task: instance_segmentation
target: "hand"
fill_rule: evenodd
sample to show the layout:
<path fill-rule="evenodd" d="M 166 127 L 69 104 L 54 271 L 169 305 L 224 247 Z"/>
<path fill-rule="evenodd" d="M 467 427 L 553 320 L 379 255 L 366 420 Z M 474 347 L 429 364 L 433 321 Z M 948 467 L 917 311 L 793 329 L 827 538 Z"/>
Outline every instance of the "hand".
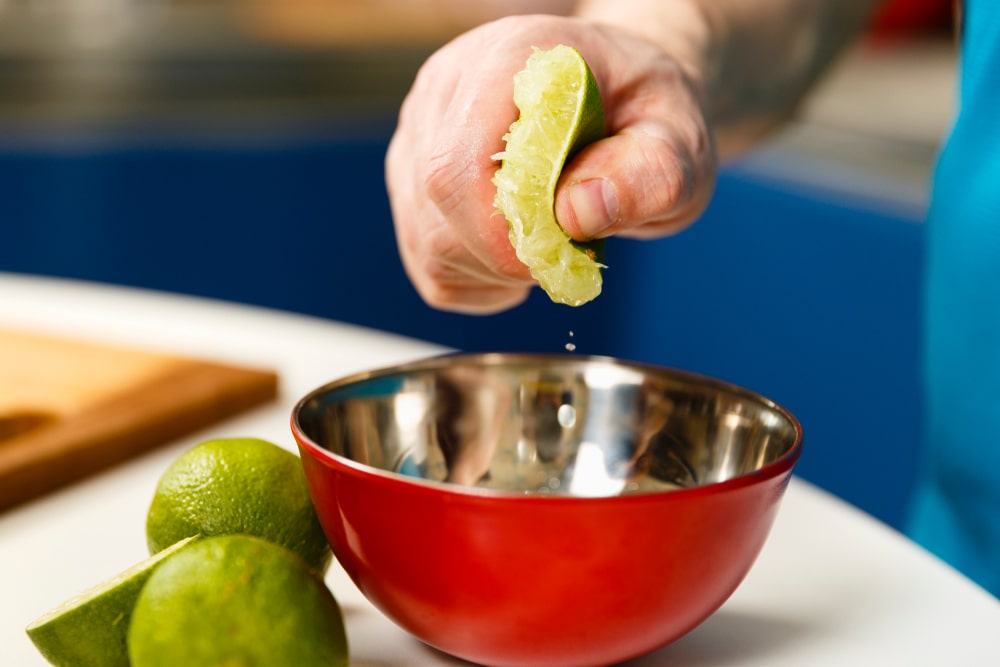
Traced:
<path fill-rule="evenodd" d="M 557 189 L 555 206 L 558 222 L 571 237 L 580 240 L 616 235 L 645 238 L 672 234 L 694 221 L 706 205 L 715 182 L 716 157 L 697 82 L 669 53 L 634 32 L 577 18 L 546 16 L 515 16 L 488 23 L 462 35 L 439 50 L 422 67 L 402 107 L 398 126 L 386 156 L 386 179 L 402 263 L 420 295 L 432 307 L 466 313 L 493 313 L 522 303 L 534 283 L 526 268 L 517 258 L 508 239 L 506 220 L 494 210 L 492 177 L 499 165 L 490 156 L 504 149 L 503 136 L 518 114 L 512 100 L 514 74 L 523 68 L 533 46 L 546 49 L 561 43 L 576 47 L 591 66 L 603 96 L 609 137 L 585 148 L 565 166 Z"/>

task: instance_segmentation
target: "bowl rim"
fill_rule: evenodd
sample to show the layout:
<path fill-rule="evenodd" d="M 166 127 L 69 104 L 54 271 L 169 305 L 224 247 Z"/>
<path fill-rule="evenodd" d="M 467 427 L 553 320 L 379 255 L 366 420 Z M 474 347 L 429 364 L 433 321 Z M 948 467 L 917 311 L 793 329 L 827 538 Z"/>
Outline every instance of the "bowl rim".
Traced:
<path fill-rule="evenodd" d="M 653 498 L 681 498 L 741 488 L 789 473 L 801 455 L 804 439 L 803 429 L 798 419 L 785 407 L 764 395 L 743 386 L 711 376 L 660 364 L 632 360 L 606 355 L 566 353 L 504 352 L 445 352 L 395 364 L 355 372 L 336 378 L 313 389 L 296 401 L 290 414 L 290 427 L 297 444 L 315 458 L 355 477 L 373 477 L 388 483 L 457 496 L 501 499 L 522 502 L 539 501 L 549 504 L 557 503 L 630 502 Z M 481 364 L 498 365 L 500 361 L 530 363 L 545 359 L 565 361 L 610 363 L 636 370 L 670 375 L 691 380 L 701 385 L 753 400 L 778 413 L 791 424 L 795 432 L 795 440 L 786 452 L 773 461 L 755 470 L 726 479 L 677 489 L 642 491 L 612 495 L 583 496 L 555 493 L 531 493 L 456 484 L 406 475 L 362 463 L 324 448 L 304 433 L 298 418 L 306 403 L 321 394 L 359 382 L 416 371 L 435 369 L 450 361 L 477 361 Z"/>

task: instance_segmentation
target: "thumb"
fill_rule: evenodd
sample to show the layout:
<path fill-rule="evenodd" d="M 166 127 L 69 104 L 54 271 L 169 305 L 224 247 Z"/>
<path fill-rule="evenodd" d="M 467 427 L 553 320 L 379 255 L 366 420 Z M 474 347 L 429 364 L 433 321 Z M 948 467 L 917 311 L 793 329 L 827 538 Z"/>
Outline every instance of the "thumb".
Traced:
<path fill-rule="evenodd" d="M 675 233 L 695 220 L 702 212 L 711 196 L 716 174 L 716 158 L 707 133 L 671 133 L 661 124 L 634 127 L 585 147 L 564 169 L 556 190 L 555 211 L 560 225 L 573 239 L 582 240 L 617 235 L 640 237 L 662 236 Z"/>

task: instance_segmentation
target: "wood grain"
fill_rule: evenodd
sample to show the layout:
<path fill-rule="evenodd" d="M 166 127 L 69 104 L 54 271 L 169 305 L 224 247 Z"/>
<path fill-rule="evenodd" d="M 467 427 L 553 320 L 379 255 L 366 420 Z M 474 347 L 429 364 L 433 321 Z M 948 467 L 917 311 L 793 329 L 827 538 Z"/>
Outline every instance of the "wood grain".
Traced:
<path fill-rule="evenodd" d="M 268 370 L 235 366 L 144 351 L 0 330 L 0 511 L 100 471 L 136 455 L 276 398 L 278 389 L 277 374 Z"/>

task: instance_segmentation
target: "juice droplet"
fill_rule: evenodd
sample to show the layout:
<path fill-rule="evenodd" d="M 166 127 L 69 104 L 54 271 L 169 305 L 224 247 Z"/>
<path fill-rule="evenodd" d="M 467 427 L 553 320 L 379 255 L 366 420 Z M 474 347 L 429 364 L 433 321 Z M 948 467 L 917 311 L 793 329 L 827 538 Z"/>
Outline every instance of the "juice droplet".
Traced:
<path fill-rule="evenodd" d="M 572 352 L 576 350 L 576 345 L 571 342 L 566 342 L 565 348 L 567 351 Z M 572 339 L 574 335 L 574 333 L 571 329 L 568 333 L 568 336 Z"/>

